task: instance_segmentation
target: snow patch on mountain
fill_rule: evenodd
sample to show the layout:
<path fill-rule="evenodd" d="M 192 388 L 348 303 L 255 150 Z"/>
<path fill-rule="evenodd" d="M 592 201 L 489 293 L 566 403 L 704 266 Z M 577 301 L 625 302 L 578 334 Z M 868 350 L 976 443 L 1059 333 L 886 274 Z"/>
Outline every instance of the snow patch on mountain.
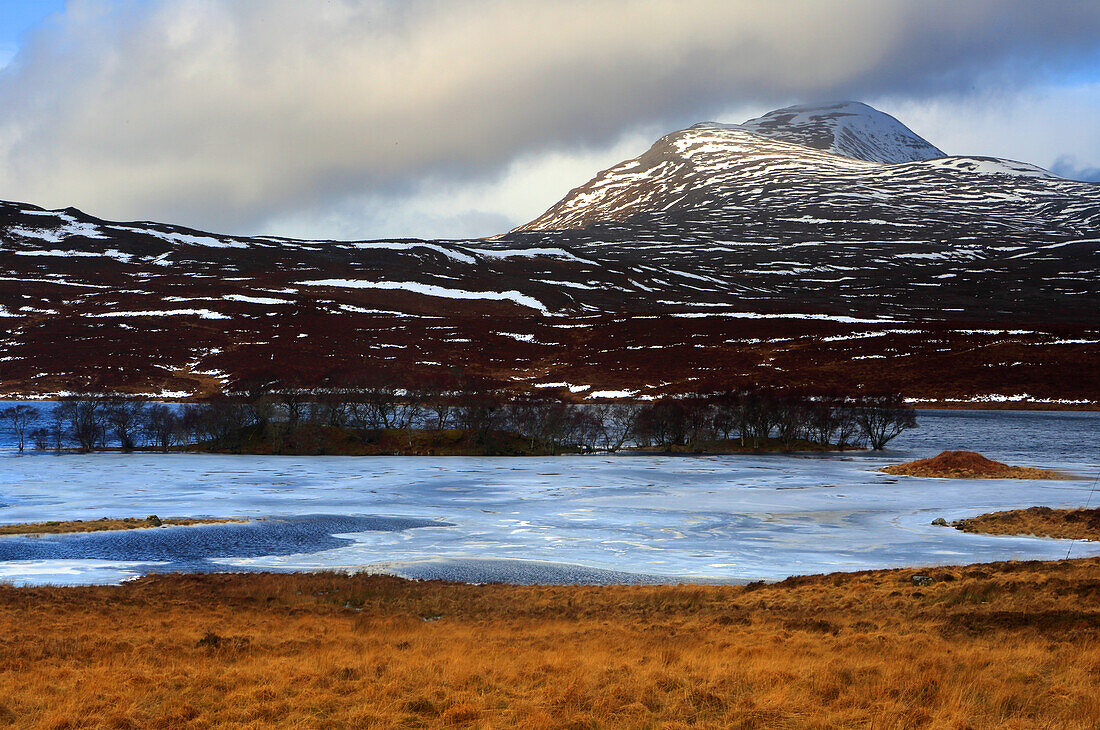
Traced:
<path fill-rule="evenodd" d="M 523 307 L 534 309 L 545 315 L 551 314 L 548 308 L 538 300 L 514 290 L 501 292 L 489 291 L 473 291 L 449 288 L 436 285 L 405 281 L 371 281 L 347 279 L 326 279 L 322 280 L 304 281 L 296 282 L 301 285 L 359 289 L 402 290 L 424 296 L 455 299 L 480 299 L 498 301 L 510 301 Z"/>
<path fill-rule="evenodd" d="M 186 245 L 216 248 L 247 248 L 248 244 L 242 241 L 226 237 L 203 236 L 173 231 L 162 231 L 146 228 L 135 228 L 124 226 L 110 226 L 110 228 L 122 232 L 150 236 L 171 243 Z"/>
<path fill-rule="evenodd" d="M 71 215 L 49 211 L 29 211 L 22 211 L 23 214 L 53 218 L 55 220 L 31 226 L 14 226 L 7 229 L 7 234 L 25 238 L 36 239 L 55 244 L 77 236 L 87 238 L 109 238 L 96 225 L 79 221 Z"/>
<path fill-rule="evenodd" d="M 739 125 L 729 125 L 707 122 L 695 126 L 705 128 L 738 128 L 761 136 L 802 145 L 855 159 L 891 164 L 926 160 L 945 156 L 944 152 L 922 138 L 892 116 L 859 102 L 847 101 L 817 106 L 793 106 L 773 111 Z"/>
<path fill-rule="evenodd" d="M 997 158 L 965 156 L 956 156 L 922 162 L 922 165 L 932 168 L 938 167 L 948 169 L 987 175 L 1011 175 L 1021 177 L 1030 177 L 1054 179 L 1062 179 L 1056 175 L 1044 169 L 1032 164 Z"/>

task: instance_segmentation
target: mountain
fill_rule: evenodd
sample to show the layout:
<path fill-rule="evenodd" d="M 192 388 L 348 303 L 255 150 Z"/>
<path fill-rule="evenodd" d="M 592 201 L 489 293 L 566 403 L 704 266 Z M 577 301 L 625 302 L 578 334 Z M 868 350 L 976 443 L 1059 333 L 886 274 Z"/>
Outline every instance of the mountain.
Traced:
<path fill-rule="evenodd" d="M 641 156 L 612 167 L 572 192 L 540 217 L 514 231 L 583 229 L 601 222 L 625 222 L 658 236 L 663 231 L 725 237 L 746 236 L 754 242 L 786 242 L 812 224 L 815 238 L 882 242 L 902 240 L 958 242 L 960 229 L 977 226 L 991 237 L 1078 236 L 1097 231 L 1100 218 L 1095 184 L 1067 181 L 1032 165 L 993 158 L 947 156 L 891 118 L 864 105 L 830 105 L 815 113 L 802 106 L 779 110 L 740 125 L 701 124 L 666 135 Z"/>
<path fill-rule="evenodd" d="M 343 242 L 217 235 L 158 223 L 103 221 L 73 209 L 49 211 L 26 204 L 0 202 L 0 339 L 0 389 L 7 393 L 46 394 L 92 386 L 181 396 L 208 393 L 264 379 L 305 384 L 382 377 L 404 382 L 443 375 L 486 378 L 518 388 L 546 387 L 581 397 L 619 393 L 650 394 L 763 382 L 841 389 L 897 389 L 920 399 L 1100 403 L 1100 317 L 1100 184 L 1068 181 L 1028 164 L 989 158 L 947 156 L 896 120 L 861 103 L 785 108 L 741 124 L 702 123 L 664 136 L 642 155 L 598 174 L 532 222 L 494 239 L 449 241 L 391 240 Z"/>

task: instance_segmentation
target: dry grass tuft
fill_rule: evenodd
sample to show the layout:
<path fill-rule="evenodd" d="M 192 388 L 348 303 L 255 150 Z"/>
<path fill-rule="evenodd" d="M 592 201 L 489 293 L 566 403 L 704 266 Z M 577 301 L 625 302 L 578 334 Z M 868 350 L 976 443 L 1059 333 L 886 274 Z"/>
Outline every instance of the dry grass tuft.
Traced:
<path fill-rule="evenodd" d="M 991 513 L 956 521 L 951 525 L 966 532 L 1000 535 L 1030 535 L 1057 538 L 1092 540 L 1100 540 L 1100 509 L 1054 509 L 1046 507 L 1032 507 L 1025 509 Z"/>
<path fill-rule="evenodd" d="M 975 452 L 965 451 L 944 451 L 936 457 L 885 467 L 879 471 L 895 475 L 940 478 L 977 479 L 1066 479 L 1072 477 L 1050 470 L 1034 468 L 1009 466 L 1003 463 L 991 460 Z"/>
<path fill-rule="evenodd" d="M 796 727 L 1097 728 L 1100 715 L 1100 559 L 812 576 L 749 586 L 586 587 L 471 585 L 327 574 L 224 574 L 153 576 L 115 587 L 0 588 L 0 720 L 15 727 L 414 727 L 631 728 L 653 727 L 749 728 Z"/>
<path fill-rule="evenodd" d="M 205 524 L 242 523 L 247 520 L 223 518 L 169 518 L 161 519 L 154 515 L 142 519 L 134 518 L 102 518 L 95 520 L 52 521 L 35 523 L 24 523 L 0 525 L 0 535 L 55 534 L 83 533 L 101 531 L 112 531 L 151 528 L 165 526 L 184 526 Z"/>

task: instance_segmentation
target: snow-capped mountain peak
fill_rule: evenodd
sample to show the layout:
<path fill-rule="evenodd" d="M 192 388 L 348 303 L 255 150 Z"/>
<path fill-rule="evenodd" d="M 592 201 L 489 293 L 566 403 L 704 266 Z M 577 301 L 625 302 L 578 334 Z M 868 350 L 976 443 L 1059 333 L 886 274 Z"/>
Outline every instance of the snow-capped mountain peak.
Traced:
<path fill-rule="evenodd" d="M 945 153 L 915 133 L 895 118 L 861 102 L 846 101 L 821 105 L 785 107 L 736 125 L 705 122 L 695 125 L 695 128 L 742 129 L 757 135 L 806 146 L 855 159 L 891 164 L 926 160 L 945 156 Z"/>
<path fill-rule="evenodd" d="M 744 234 L 754 239 L 786 239 L 782 223 L 794 220 L 846 221 L 844 235 L 849 241 L 871 209 L 877 210 L 871 218 L 887 220 L 893 232 L 923 230 L 931 240 L 945 237 L 944 224 L 970 230 L 987 229 L 988 235 L 1003 238 L 1006 219 L 1013 218 L 1020 231 L 1034 229 L 1038 221 L 1048 221 L 1053 199 L 1064 199 L 1063 213 L 1074 212 L 1056 225 L 1084 232 L 1096 225 L 1095 187 L 1070 182 L 1033 165 L 998 158 L 948 156 L 890 116 L 861 103 L 845 102 L 831 105 L 787 107 L 738 125 L 704 122 L 666 135 L 640 156 L 611 167 L 573 191 L 538 218 L 514 231 L 581 230 L 597 224 L 632 221 L 632 225 L 686 235 L 689 221 L 698 221 L 696 234 L 732 240 Z M 878 230 L 870 237 L 880 240 L 893 238 Z M 761 216 L 758 230 L 748 223 Z"/>

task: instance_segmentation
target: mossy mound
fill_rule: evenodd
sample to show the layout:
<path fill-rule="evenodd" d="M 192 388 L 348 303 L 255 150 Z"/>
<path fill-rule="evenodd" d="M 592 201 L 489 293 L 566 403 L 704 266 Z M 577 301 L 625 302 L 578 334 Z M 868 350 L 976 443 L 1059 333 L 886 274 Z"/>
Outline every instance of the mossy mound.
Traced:
<path fill-rule="evenodd" d="M 1054 509 L 1046 507 L 1031 507 L 1026 509 L 997 512 L 955 521 L 952 526 L 966 532 L 1000 535 L 1030 535 L 1069 539 L 1100 540 L 1100 509 Z"/>
<path fill-rule="evenodd" d="M 1036 468 L 1011 466 L 987 458 L 976 452 L 968 451 L 945 451 L 935 457 L 885 467 L 880 470 L 888 474 L 937 478 L 972 479 L 1064 479 L 1071 477 L 1049 470 Z"/>

